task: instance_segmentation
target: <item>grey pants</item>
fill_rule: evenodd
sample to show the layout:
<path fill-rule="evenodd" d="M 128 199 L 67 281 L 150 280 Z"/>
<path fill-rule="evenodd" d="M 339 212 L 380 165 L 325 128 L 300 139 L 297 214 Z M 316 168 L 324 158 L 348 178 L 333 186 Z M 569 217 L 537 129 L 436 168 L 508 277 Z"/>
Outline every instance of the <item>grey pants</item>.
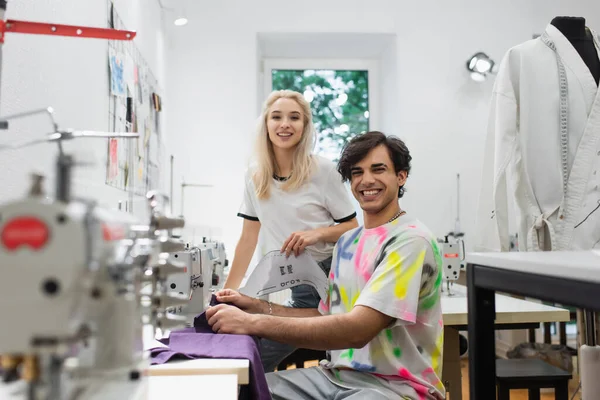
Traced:
<path fill-rule="evenodd" d="M 279 363 L 296 350 L 295 346 L 290 345 L 265 339 L 260 339 L 260 350 L 263 367 L 266 373 L 273 372 Z M 320 300 L 319 295 L 315 288 L 309 285 L 301 285 L 291 288 L 292 295 L 290 300 L 284 305 L 288 307 L 299 308 L 317 308 Z M 321 268 L 328 277 L 331 266 L 332 259 L 331 257 L 318 263 Z"/>
<path fill-rule="evenodd" d="M 333 384 L 316 366 L 311 368 L 288 370 L 279 372 L 269 373 L 266 377 L 272 399 L 275 400 L 343 400 L 347 399 L 356 400 L 378 400 L 401 399 L 417 399 L 416 394 L 411 388 L 407 387 L 409 396 L 404 397 L 383 388 L 378 388 L 373 385 L 369 385 L 363 388 L 347 388 Z M 414 393 L 415 397 L 410 395 Z"/>

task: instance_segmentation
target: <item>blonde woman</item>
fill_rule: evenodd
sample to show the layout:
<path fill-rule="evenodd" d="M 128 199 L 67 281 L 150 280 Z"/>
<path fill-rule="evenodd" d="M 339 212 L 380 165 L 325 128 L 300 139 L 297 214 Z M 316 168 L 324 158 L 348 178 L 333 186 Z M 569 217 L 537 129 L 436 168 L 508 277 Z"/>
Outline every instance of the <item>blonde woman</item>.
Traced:
<path fill-rule="evenodd" d="M 293 91 L 282 90 L 271 93 L 265 102 L 258 126 L 255 162 L 247 171 L 244 200 L 238 215 L 244 219 L 242 233 L 237 245 L 230 272 L 224 287 L 237 290 L 246 272 L 260 237 L 259 256 L 274 250 L 297 255 L 305 251 L 313 257 L 328 276 L 334 245 L 343 233 L 358 226 L 354 207 L 333 162 L 312 153 L 315 137 L 310 106 L 301 94 Z M 261 343 L 261 354 L 266 373 L 273 371 L 277 364 L 296 349 L 292 346 L 264 340 Z M 303 285 L 292 288 L 292 297 L 288 306 L 298 308 L 317 308 L 320 299 L 317 292 L 312 286 Z"/>

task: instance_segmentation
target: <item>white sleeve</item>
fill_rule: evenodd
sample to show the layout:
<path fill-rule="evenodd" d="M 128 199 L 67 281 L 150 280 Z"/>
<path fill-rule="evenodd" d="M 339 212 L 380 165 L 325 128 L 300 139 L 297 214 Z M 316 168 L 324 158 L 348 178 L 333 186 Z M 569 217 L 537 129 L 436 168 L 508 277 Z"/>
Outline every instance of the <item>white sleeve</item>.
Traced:
<path fill-rule="evenodd" d="M 327 185 L 323 190 L 324 192 L 325 204 L 334 221 L 338 223 L 346 222 L 356 217 L 356 212 L 354 206 L 351 201 L 347 188 L 342 181 L 342 177 L 336 169 L 332 168 L 329 172 L 329 175 L 327 181 Z"/>
<path fill-rule="evenodd" d="M 488 127 L 484 156 L 482 183 L 477 216 L 475 251 L 509 251 L 510 244 L 508 228 L 509 224 L 507 169 L 514 153 L 516 144 L 518 109 L 512 85 L 508 63 L 506 58 L 501 65 L 494 88 L 489 116 Z"/>
<path fill-rule="evenodd" d="M 252 179 L 250 172 L 247 172 L 245 178 L 245 186 L 243 200 L 239 210 L 237 216 L 246 219 L 254 221 L 259 221 L 258 215 L 254 206 L 254 202 L 256 198 L 256 194 L 255 194 L 251 179 Z"/>

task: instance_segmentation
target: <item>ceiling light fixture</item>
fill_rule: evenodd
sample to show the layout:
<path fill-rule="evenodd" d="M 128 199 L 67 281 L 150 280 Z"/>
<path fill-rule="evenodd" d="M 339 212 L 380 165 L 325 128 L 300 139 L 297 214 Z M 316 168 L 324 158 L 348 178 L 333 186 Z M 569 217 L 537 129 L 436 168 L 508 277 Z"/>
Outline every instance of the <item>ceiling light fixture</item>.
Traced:
<path fill-rule="evenodd" d="M 177 18 L 174 21 L 174 25 L 179 26 L 183 26 L 187 24 L 188 23 L 188 19 L 186 17 L 182 16 Z"/>
<path fill-rule="evenodd" d="M 175 13 L 175 18 L 173 22 L 175 26 L 183 26 L 187 24 L 188 20 L 186 16 L 185 17 L 185 12 L 183 6 L 183 5 L 178 6 L 174 8 L 170 7 L 165 7 L 162 2 L 162 0 L 158 0 L 159 5 L 163 10 L 170 11 L 174 11 Z M 178 0 L 179 4 L 180 3 L 184 2 L 182 0 Z"/>

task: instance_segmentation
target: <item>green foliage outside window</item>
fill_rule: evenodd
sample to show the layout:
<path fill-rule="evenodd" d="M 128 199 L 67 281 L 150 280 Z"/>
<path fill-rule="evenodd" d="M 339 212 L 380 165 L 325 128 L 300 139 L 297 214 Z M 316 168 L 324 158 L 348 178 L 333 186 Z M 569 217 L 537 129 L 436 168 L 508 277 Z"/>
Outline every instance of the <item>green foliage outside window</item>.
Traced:
<path fill-rule="evenodd" d="M 334 70 L 272 70 L 272 90 L 288 89 L 303 93 L 306 99 L 310 101 L 317 137 L 316 152 L 335 161 L 337 161 L 344 145 L 352 136 L 369 130 L 369 108 L 368 71 Z"/>

